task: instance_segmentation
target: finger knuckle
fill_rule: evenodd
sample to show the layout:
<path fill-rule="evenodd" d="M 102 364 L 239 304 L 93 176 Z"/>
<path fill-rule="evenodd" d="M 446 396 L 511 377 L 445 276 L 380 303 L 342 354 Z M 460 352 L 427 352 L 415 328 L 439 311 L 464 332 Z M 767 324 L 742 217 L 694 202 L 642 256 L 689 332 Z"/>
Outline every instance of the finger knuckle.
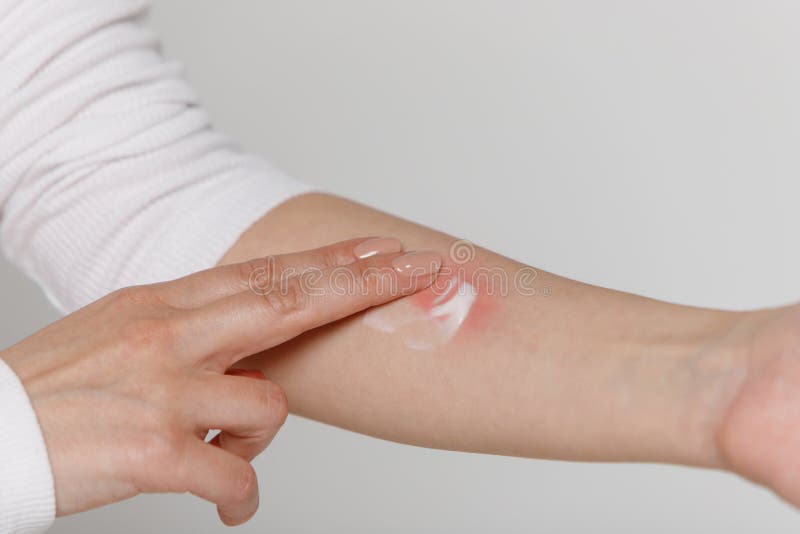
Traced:
<path fill-rule="evenodd" d="M 292 278 L 282 283 L 263 295 L 264 302 L 266 307 L 269 312 L 275 315 L 288 315 L 302 311 L 306 308 L 308 301 L 307 295 L 300 278 Z"/>
<path fill-rule="evenodd" d="M 279 427 L 283 425 L 289 413 L 289 407 L 288 398 L 284 390 L 276 384 L 270 383 L 266 391 L 267 400 L 266 404 L 268 420 L 274 425 Z"/>
<path fill-rule="evenodd" d="M 107 300 L 113 305 L 120 306 L 136 306 L 158 304 L 162 302 L 155 288 L 151 286 L 144 285 L 128 287 L 116 290 L 107 296 Z"/>
<path fill-rule="evenodd" d="M 133 461 L 140 467 L 139 471 L 146 472 L 171 468 L 178 465 L 183 445 L 183 439 L 180 433 L 169 427 L 160 426 L 153 430 L 141 433 L 135 443 Z"/>
<path fill-rule="evenodd" d="M 179 380 L 175 370 L 169 369 L 160 366 L 150 370 L 140 372 L 134 379 L 129 381 L 129 391 L 130 395 L 145 399 L 153 405 L 161 407 L 170 407 L 175 405 L 184 394 L 183 392 L 176 392 L 176 384 Z M 167 415 L 161 415 L 157 420 L 155 426 L 162 428 L 172 421 L 162 421 Z"/>
<path fill-rule="evenodd" d="M 265 293 L 271 291 L 279 281 L 284 270 L 283 265 L 277 257 L 273 256 L 267 256 L 260 258 L 252 259 L 244 262 L 239 265 L 240 272 L 239 275 L 242 285 L 257 293 Z"/>
<path fill-rule="evenodd" d="M 258 482 L 256 473 L 253 467 L 249 464 L 245 464 L 237 475 L 234 483 L 233 492 L 231 497 L 233 502 L 243 502 L 249 499 L 252 494 L 256 491 Z"/>
<path fill-rule="evenodd" d="M 320 250 L 318 254 L 318 262 L 324 270 L 325 269 L 332 268 L 348 264 L 353 260 L 352 247 L 345 248 L 342 246 L 331 246 Z"/>
<path fill-rule="evenodd" d="M 253 406 L 253 411 L 257 414 L 257 418 L 262 420 L 270 416 L 271 408 L 271 402 L 268 391 L 266 389 L 263 385 L 260 384 L 255 386 L 251 395 L 251 399 Z"/>
<path fill-rule="evenodd" d="M 279 386 L 271 382 L 258 381 L 258 383 L 252 385 L 252 389 L 249 394 L 250 398 L 250 410 L 261 431 L 262 437 L 271 439 L 277 429 L 283 425 L 288 415 L 289 410 L 287 397 L 283 389 Z"/>
<path fill-rule="evenodd" d="M 135 351 L 141 351 L 151 349 L 158 350 L 162 350 L 173 345 L 179 329 L 176 321 L 166 318 L 161 318 L 150 317 L 146 318 L 140 318 L 127 323 L 122 328 L 120 338 L 126 347 Z"/>

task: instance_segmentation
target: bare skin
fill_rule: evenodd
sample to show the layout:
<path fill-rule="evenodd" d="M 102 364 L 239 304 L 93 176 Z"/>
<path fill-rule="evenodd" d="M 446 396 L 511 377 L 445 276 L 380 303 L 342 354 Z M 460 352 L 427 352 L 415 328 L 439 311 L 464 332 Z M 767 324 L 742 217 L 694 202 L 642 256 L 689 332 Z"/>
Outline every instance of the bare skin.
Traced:
<path fill-rule="evenodd" d="M 121 290 L 97 301 L 0 353 L 0 357 L 13 369 L 24 385 L 38 418 L 47 447 L 54 480 L 58 516 L 70 514 L 129 498 L 139 493 L 189 492 L 217 504 L 221 521 L 232 526 L 248 520 L 258 508 L 258 485 L 250 461 L 268 445 L 285 420 L 288 405 L 283 390 L 256 371 L 225 371 L 241 358 L 277 345 L 308 330 L 426 287 L 435 278 L 436 268 L 410 273 L 403 269 L 417 258 L 401 254 L 398 240 L 370 241 L 358 239 L 319 249 L 220 267 L 170 282 Z M 352 291 L 343 294 L 333 283 L 333 273 L 352 282 Z M 398 291 L 388 292 L 369 273 L 379 271 Z M 203 441 L 209 429 L 223 430 L 210 444 Z M 274 275 L 297 269 L 298 275 L 282 278 Z M 300 275 L 301 271 L 315 274 L 314 278 Z"/>
<path fill-rule="evenodd" d="M 539 294 L 486 295 L 479 320 L 467 321 L 454 338 L 435 350 L 410 350 L 397 335 L 369 329 L 359 315 L 320 329 L 244 361 L 243 366 L 261 369 L 286 390 L 293 413 L 382 438 L 429 447 L 531 457 L 587 461 L 639 461 L 672 463 L 730 470 L 768 486 L 795 505 L 800 505 L 800 467 L 794 453 L 800 445 L 800 354 L 800 310 L 796 307 L 738 313 L 674 305 L 597 287 L 540 272 L 535 280 Z M 330 195 L 312 194 L 292 199 L 263 217 L 231 249 L 221 264 L 273 251 L 310 247 L 349 235 L 393 235 L 402 239 L 407 249 L 437 249 L 445 258 L 443 270 L 454 263 L 446 257 L 456 238 Z M 511 276 L 526 266 L 479 248 L 467 268 L 500 268 Z"/>

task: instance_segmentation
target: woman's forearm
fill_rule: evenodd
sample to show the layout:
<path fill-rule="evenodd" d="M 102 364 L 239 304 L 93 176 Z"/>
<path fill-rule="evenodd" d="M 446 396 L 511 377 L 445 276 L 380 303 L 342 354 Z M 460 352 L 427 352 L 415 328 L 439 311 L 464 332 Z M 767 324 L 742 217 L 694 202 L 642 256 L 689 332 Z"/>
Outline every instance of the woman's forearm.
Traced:
<path fill-rule="evenodd" d="M 314 194 L 296 198 L 270 212 L 231 249 L 223 263 L 274 252 L 308 247 L 352 235 L 394 235 L 404 240 L 407 249 L 438 249 L 446 258 L 444 268 L 471 282 L 479 294 L 453 338 L 409 327 L 383 328 L 380 321 L 415 313 L 413 307 L 399 308 L 386 317 L 357 316 L 308 334 L 295 341 L 244 362 L 244 366 L 257 366 L 285 388 L 295 413 L 352 430 L 400 442 L 440 448 L 523 456 L 598 461 L 656 461 L 708 466 L 720 466 L 715 437 L 723 412 L 743 377 L 745 355 L 733 340 L 738 324 L 755 319 L 748 315 L 680 306 L 595 287 L 532 269 L 480 248 L 473 259 L 456 256 L 455 238 L 336 197 Z M 508 284 L 503 291 L 502 272 Z"/>

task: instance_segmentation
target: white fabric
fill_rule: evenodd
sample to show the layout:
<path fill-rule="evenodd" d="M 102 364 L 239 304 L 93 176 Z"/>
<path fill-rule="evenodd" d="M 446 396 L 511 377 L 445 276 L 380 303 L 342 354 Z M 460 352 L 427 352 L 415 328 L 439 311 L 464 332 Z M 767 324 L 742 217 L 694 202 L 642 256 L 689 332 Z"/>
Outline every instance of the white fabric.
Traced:
<path fill-rule="evenodd" d="M 45 444 L 33 409 L 22 385 L 9 367 L 0 359 L 0 533 L 34 533 L 44 531 L 51 523 L 55 514 L 55 501 L 51 471 Z"/>
<path fill-rule="evenodd" d="M 178 277 L 215 264 L 237 237 L 267 210 L 308 187 L 281 174 L 259 158 L 244 154 L 225 136 L 210 129 L 209 118 L 182 77 L 180 66 L 160 56 L 154 35 L 139 22 L 146 3 L 135 0 L 0 0 L 0 215 L 0 240 L 4 253 L 40 284 L 57 308 L 69 312 L 117 288 Z"/>
<path fill-rule="evenodd" d="M 214 265 L 243 232 L 265 212 L 290 197 L 310 190 L 307 186 L 285 176 L 259 158 L 242 153 L 230 139 L 212 129 L 208 117 L 182 77 L 180 66 L 160 54 L 155 36 L 141 22 L 147 3 L 137 0 L 0 0 L 0 244 L 5 255 L 38 283 L 60 311 L 69 312 L 117 288 L 179 277 Z M 42 469 L 47 460 L 41 456 L 41 440 L 23 390 L 8 375 L 0 385 L 0 418 L 6 431 L 0 442 L 0 482 L 15 476 L 0 492 L 0 526 L 17 525 L 21 514 L 27 514 L 37 526 L 43 514 L 52 516 L 52 483 Z M 20 480 L 21 470 L 30 470 L 29 476 Z"/>

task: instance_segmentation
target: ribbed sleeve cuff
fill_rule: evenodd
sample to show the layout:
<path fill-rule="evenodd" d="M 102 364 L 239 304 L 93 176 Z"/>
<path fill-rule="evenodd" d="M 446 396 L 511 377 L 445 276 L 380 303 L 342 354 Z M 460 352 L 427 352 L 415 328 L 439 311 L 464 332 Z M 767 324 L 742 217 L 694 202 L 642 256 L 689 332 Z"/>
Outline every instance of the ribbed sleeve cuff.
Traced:
<path fill-rule="evenodd" d="M 167 228 L 155 243 L 155 247 L 146 258 L 146 263 L 134 271 L 124 285 L 141 284 L 143 275 L 150 275 L 156 264 L 160 272 L 155 282 L 181 277 L 197 271 L 214 267 L 245 232 L 265 214 L 293 197 L 316 191 L 314 187 L 284 174 L 260 158 L 250 156 L 247 163 L 204 184 L 198 195 L 190 199 L 184 198 L 180 205 L 175 205 L 175 217 L 167 224 Z"/>
<path fill-rule="evenodd" d="M 141 243 L 124 269 L 115 289 L 127 286 L 165 281 L 185 276 L 194 272 L 214 267 L 245 231 L 270 210 L 294 197 L 319 190 L 314 187 L 285 175 L 260 158 L 248 156 L 244 162 L 231 171 L 206 180 L 193 195 L 181 195 L 171 202 L 172 217 L 161 220 L 160 231 L 151 236 L 147 243 Z"/>
<path fill-rule="evenodd" d="M 34 411 L 26 392 L 18 378 L 6 363 L 0 360 L 0 533 L 26 534 L 44 532 L 52 523 L 55 516 L 55 499 L 53 479 L 45 443 Z"/>

